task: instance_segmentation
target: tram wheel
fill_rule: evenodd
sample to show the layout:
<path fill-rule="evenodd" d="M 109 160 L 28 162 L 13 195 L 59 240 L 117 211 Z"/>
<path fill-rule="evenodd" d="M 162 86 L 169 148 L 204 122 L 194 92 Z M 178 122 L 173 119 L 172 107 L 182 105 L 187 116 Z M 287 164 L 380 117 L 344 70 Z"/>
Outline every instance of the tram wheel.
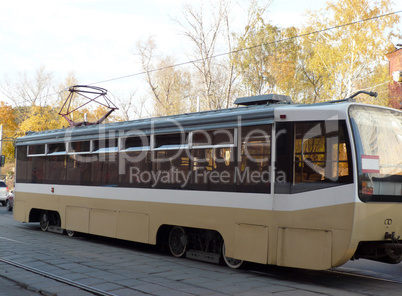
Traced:
<path fill-rule="evenodd" d="M 66 234 L 70 237 L 72 237 L 76 236 L 76 233 L 72 230 L 66 230 Z"/>
<path fill-rule="evenodd" d="M 229 267 L 233 269 L 237 269 L 242 267 L 243 265 L 244 267 L 244 261 L 242 260 L 237 259 L 229 257 L 228 258 L 225 254 L 225 244 L 223 241 L 222 248 L 222 257 L 225 264 Z"/>
<path fill-rule="evenodd" d="M 46 211 L 42 211 L 40 214 L 40 227 L 42 231 L 47 231 L 49 227 L 50 222 L 49 221 L 49 213 Z"/>
<path fill-rule="evenodd" d="M 397 264 L 401 262 L 402 260 L 402 255 L 400 249 L 394 248 L 386 248 L 385 251 L 386 255 L 386 259 L 385 261 L 391 264 Z"/>
<path fill-rule="evenodd" d="M 13 207 L 11 205 L 9 200 L 7 200 L 6 203 L 6 207 L 7 211 L 12 211 Z"/>
<path fill-rule="evenodd" d="M 183 257 L 186 251 L 187 247 L 188 240 L 185 231 L 182 227 L 179 227 L 175 226 L 170 230 L 169 237 L 168 241 L 169 249 L 172 255 L 176 257 Z"/>

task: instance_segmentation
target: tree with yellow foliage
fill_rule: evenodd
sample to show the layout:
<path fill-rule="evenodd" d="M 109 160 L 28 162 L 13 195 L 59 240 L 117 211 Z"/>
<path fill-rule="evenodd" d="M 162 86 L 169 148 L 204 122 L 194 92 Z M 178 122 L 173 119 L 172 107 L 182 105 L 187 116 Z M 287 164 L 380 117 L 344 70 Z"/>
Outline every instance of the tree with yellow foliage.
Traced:
<path fill-rule="evenodd" d="M 384 69 L 387 65 L 385 55 L 393 46 L 391 42 L 393 36 L 397 35 L 396 27 L 400 19 L 398 15 L 392 13 L 392 2 L 388 0 L 357 0 L 353 1 L 347 0 L 329 0 L 326 4 L 324 10 L 310 13 L 310 19 L 302 29 L 300 33 L 317 32 L 300 39 L 300 59 L 301 63 L 299 79 L 303 79 L 309 87 L 311 96 L 305 98 L 307 102 L 315 102 L 346 98 L 363 87 L 370 88 L 388 83 L 388 78 L 377 73 L 384 73 Z"/>
<path fill-rule="evenodd" d="M 45 107 L 37 106 L 32 106 L 30 109 L 29 114 L 25 120 L 19 125 L 19 129 L 17 135 L 18 136 L 23 136 L 29 131 L 41 131 L 55 129 L 63 128 L 66 124 L 61 121 L 61 117 L 56 113 L 59 111 L 49 106 L 43 106 Z"/>
<path fill-rule="evenodd" d="M 392 38 L 398 36 L 397 26 L 400 20 L 399 16 L 392 13 L 392 0 L 328 0 L 324 9 L 316 12 L 308 12 L 309 19 L 302 28 L 281 28 L 271 25 L 264 15 L 264 10 L 257 7 L 252 7 L 249 24 L 245 28 L 244 33 L 238 37 L 238 46 L 239 50 L 234 61 L 236 67 L 240 74 L 243 89 L 250 95 L 266 94 L 272 92 L 290 95 L 294 101 L 305 103 L 313 103 L 346 98 L 358 90 L 365 89 L 380 92 L 380 97 L 386 98 L 381 101 L 375 101 L 376 104 L 387 104 L 387 95 L 386 86 L 390 79 L 387 73 L 388 64 L 384 55 L 393 49 Z M 370 103 L 372 99 L 365 96 L 360 97 Z"/>
<path fill-rule="evenodd" d="M 14 160 L 14 141 L 18 126 L 17 127 L 16 118 L 13 108 L 9 105 L 2 101 L 0 101 L 0 123 L 3 127 L 3 137 L 2 150 L 2 154 L 6 156 L 6 160 Z"/>
<path fill-rule="evenodd" d="M 87 123 L 88 122 L 95 122 L 102 118 L 109 110 L 106 106 L 99 105 L 95 108 L 83 108 L 79 109 L 73 113 L 74 119 L 74 121 L 78 122 L 83 121 L 86 116 Z M 118 115 L 113 112 L 101 123 L 109 123 L 122 121 L 125 119 L 124 118 Z"/>
<path fill-rule="evenodd" d="M 249 13 L 249 19 L 247 24 L 243 33 L 237 37 L 238 51 L 233 57 L 232 61 L 240 74 L 241 86 L 246 95 L 258 95 L 277 92 L 291 94 L 295 83 L 294 79 L 297 65 L 297 54 L 298 50 L 296 42 L 291 38 L 287 38 L 297 34 L 296 28 L 282 28 L 272 25 L 264 16 L 267 7 L 251 6 Z M 288 39 L 282 43 L 283 39 Z"/>

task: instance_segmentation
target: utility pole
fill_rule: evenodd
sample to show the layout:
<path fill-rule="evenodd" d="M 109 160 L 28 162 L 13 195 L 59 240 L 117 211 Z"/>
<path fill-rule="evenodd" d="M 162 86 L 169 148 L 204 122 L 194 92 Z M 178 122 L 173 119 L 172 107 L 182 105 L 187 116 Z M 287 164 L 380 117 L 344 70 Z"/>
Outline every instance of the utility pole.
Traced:
<path fill-rule="evenodd" d="M 197 107 L 197 112 L 200 112 L 200 98 L 201 97 L 197 96 L 197 104 L 196 109 Z"/>

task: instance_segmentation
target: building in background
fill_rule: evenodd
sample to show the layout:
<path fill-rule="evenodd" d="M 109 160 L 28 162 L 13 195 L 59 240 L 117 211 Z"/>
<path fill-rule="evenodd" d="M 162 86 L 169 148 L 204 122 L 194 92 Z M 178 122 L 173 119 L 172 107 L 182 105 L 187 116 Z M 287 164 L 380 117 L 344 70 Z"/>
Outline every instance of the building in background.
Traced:
<path fill-rule="evenodd" d="M 390 53 L 386 56 L 389 61 L 389 68 L 390 74 L 394 80 L 389 84 L 389 90 L 390 106 L 397 109 L 402 109 L 402 44 L 397 44 L 398 48 L 394 52 Z"/>

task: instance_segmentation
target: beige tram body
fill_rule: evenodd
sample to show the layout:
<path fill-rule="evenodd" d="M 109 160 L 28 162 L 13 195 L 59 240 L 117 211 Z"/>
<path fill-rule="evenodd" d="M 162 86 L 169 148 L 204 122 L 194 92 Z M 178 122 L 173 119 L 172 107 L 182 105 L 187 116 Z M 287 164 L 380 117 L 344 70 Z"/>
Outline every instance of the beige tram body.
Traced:
<path fill-rule="evenodd" d="M 224 257 L 265 264 L 312 269 L 326 269 L 343 264 L 352 258 L 366 258 L 383 261 L 383 257 L 373 258 L 375 251 L 385 249 L 384 253 L 399 262 L 400 256 L 397 249 L 392 249 L 390 245 L 399 243 L 398 236 L 402 234 L 402 221 L 401 174 L 398 170 L 398 179 L 388 184 L 386 190 L 394 190 L 392 197 L 399 198 L 399 202 L 387 201 L 362 201 L 359 197 L 359 179 L 356 145 L 348 111 L 350 107 L 361 105 L 347 102 L 335 104 L 320 104 L 308 106 L 287 105 L 241 107 L 222 112 L 195 114 L 193 120 L 200 118 L 198 126 L 186 128 L 187 115 L 165 118 L 165 123 L 173 119 L 185 127 L 181 130 L 191 134 L 187 149 L 191 150 L 192 133 L 197 129 L 211 130 L 210 122 L 229 115 L 237 120 L 236 126 L 222 125 L 224 129 L 233 128 L 234 144 L 229 153 L 235 154 L 240 167 L 239 150 L 247 144 L 241 144 L 240 128 L 251 125 L 248 121 L 254 120 L 253 112 L 259 109 L 261 119 L 269 111 L 267 123 L 259 122 L 255 125 L 269 127 L 270 141 L 269 177 L 267 184 L 270 188 L 268 193 L 247 192 L 247 188 L 241 192 L 221 190 L 201 190 L 189 188 L 136 188 L 125 186 L 96 186 L 47 183 L 30 182 L 26 179 L 19 182 L 18 171 L 29 168 L 17 164 L 17 179 L 14 209 L 14 219 L 23 222 L 38 222 L 40 213 L 58 213 L 57 226 L 63 229 L 156 245 L 169 235 L 167 231 L 175 227 L 187 230 L 206 230 L 218 233 L 224 243 Z M 349 159 L 342 161 L 349 178 L 345 183 L 308 189 L 301 187 L 316 184 L 311 181 L 298 185 L 295 177 L 287 183 L 283 192 L 278 181 L 278 169 L 281 165 L 279 139 L 283 126 L 289 123 L 297 130 L 296 123 L 311 122 L 320 122 L 321 129 L 332 129 L 326 124 L 335 120 L 344 122 L 345 141 L 343 149 L 348 149 Z M 50 131 L 26 136 L 21 139 L 17 147 L 35 143 L 46 145 L 56 138 L 62 144 L 75 139 L 72 134 L 65 138 L 65 130 L 54 133 Z M 282 166 L 291 168 L 293 175 L 300 165 L 296 156 L 295 144 L 291 147 L 293 162 Z M 112 131 L 116 138 L 127 135 L 117 131 L 123 124 L 107 125 L 106 135 Z M 336 148 L 338 163 L 332 162 L 329 171 L 337 170 L 337 178 L 340 173 L 340 148 Z M 150 154 L 155 141 L 151 138 L 159 132 L 167 133 L 156 128 L 151 135 Z M 311 137 L 306 137 L 312 130 L 309 125 L 301 143 L 307 143 Z M 401 119 L 401 114 L 386 108 L 376 108 L 385 112 L 393 112 Z M 324 141 L 328 146 L 333 136 L 327 136 Z M 289 139 L 297 137 L 297 132 L 291 135 L 288 129 Z M 47 157 L 49 146 L 40 157 Z M 210 119 L 201 120 L 211 114 L 216 117 Z M 67 160 L 70 154 L 67 148 L 64 154 Z M 189 258 L 200 256 L 196 251 Z M 397 149 L 401 150 L 402 138 Z M 76 130 L 84 130 L 89 128 L 83 127 Z M 300 191 L 287 191 L 295 188 Z M 325 151 L 326 157 L 331 153 Z"/>

